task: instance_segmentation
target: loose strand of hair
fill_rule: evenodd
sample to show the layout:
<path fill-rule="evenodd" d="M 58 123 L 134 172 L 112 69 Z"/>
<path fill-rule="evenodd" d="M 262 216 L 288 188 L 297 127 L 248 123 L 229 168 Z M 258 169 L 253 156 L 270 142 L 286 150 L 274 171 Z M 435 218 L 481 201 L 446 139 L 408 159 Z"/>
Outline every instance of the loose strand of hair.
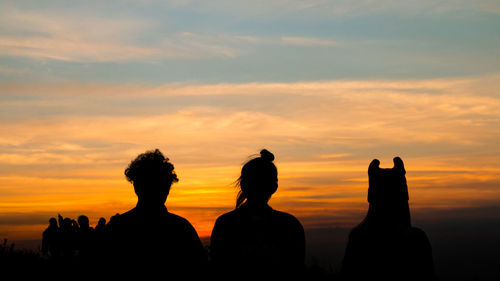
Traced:
<path fill-rule="evenodd" d="M 246 195 L 240 190 L 238 193 L 236 204 L 236 208 L 234 209 L 237 209 L 244 203 L 246 199 Z"/>

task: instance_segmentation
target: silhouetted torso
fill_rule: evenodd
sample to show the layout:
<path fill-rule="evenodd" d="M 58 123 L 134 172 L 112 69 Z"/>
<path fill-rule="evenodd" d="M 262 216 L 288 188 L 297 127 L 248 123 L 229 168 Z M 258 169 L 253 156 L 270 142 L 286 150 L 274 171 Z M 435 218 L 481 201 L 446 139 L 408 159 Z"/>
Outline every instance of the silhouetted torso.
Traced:
<path fill-rule="evenodd" d="M 67 218 L 63 220 L 60 230 L 61 253 L 64 258 L 64 261 L 68 262 L 75 256 L 76 246 L 77 248 L 76 241 L 76 230 L 71 219 Z"/>
<path fill-rule="evenodd" d="M 236 276 L 241 277 L 242 273 L 245 277 L 282 277 L 297 276 L 302 273 L 304 267 L 305 241 L 303 227 L 295 217 L 286 213 L 274 210 L 267 205 L 260 208 L 252 208 L 246 203 L 239 208 L 223 215 L 218 218 L 213 229 L 211 240 L 211 255 L 216 275 L 223 276 Z"/>
<path fill-rule="evenodd" d="M 76 240 L 78 253 L 79 257 L 83 263 L 88 263 L 95 258 L 96 245 L 95 236 L 93 228 L 80 228 L 76 233 Z"/>
<path fill-rule="evenodd" d="M 110 249 L 111 262 L 119 267 L 120 274 L 125 275 L 129 273 L 147 272 L 149 274 L 186 274 L 190 276 L 200 274 L 204 269 L 206 258 L 205 251 L 195 230 L 186 219 L 171 213 L 170 214 L 164 206 L 154 211 L 139 208 L 135 208 L 123 214 L 113 217 L 107 226 L 108 238 Z"/>
<path fill-rule="evenodd" d="M 367 227 L 359 226 L 352 230 L 349 239 L 342 267 L 342 274 L 346 280 L 360 280 L 364 279 L 383 280 L 434 280 L 434 273 L 431 246 L 425 233 L 418 228 L 413 227 L 405 228 L 381 229 L 371 229 Z"/>
<path fill-rule="evenodd" d="M 61 249 L 60 234 L 59 228 L 56 226 L 50 226 L 43 232 L 42 237 L 42 253 L 46 255 L 50 255 L 51 257 L 56 258 L 60 256 Z"/>

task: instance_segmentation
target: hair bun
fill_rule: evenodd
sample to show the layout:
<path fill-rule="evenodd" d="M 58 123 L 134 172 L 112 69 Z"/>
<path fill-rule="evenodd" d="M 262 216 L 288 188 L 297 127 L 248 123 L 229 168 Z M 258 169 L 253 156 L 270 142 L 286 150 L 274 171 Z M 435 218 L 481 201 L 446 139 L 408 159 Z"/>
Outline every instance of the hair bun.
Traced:
<path fill-rule="evenodd" d="M 272 153 L 265 149 L 262 149 L 260 152 L 261 158 L 264 160 L 268 160 L 266 161 L 272 162 L 274 159 L 274 155 Z"/>

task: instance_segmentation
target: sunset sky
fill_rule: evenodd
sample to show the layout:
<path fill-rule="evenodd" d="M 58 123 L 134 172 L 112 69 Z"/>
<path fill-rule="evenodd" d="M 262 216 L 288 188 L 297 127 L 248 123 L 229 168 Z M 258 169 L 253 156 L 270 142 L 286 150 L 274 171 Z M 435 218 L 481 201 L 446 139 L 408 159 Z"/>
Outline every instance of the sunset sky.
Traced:
<path fill-rule="evenodd" d="M 50 218 L 59 214 L 74 218 L 85 213 L 94 225 L 99 218 L 125 212 L 136 204 L 136 196 L 122 173 L 130 161 L 143 151 L 158 148 L 174 163 L 180 181 L 173 186 L 166 205 L 170 211 L 185 217 L 194 225 L 200 236 L 209 236 L 216 217 L 234 208 L 237 191 L 234 182 L 248 157 L 266 148 L 275 154 L 279 175 L 279 189 L 270 202 L 272 207 L 295 214 L 307 229 L 330 227 L 351 227 L 361 220 L 367 208 L 367 166 L 373 158 L 381 159 L 381 167 L 392 167 L 392 158 L 399 155 L 406 165 L 412 213 L 414 221 L 455 220 L 471 209 L 477 217 L 500 217 L 500 115 L 500 2 L 495 0 L 403 1 L 327 1 L 269 0 L 242 1 L 230 0 L 202 1 L 11 1 L 1 0 L 0 5 L 0 221 L 0 237 L 15 240 L 39 239 Z"/>

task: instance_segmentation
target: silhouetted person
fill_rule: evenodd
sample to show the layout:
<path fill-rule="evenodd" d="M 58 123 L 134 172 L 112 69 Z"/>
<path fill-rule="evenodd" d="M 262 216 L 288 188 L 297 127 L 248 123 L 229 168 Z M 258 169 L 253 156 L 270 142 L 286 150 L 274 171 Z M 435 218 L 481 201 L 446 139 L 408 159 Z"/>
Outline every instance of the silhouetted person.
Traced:
<path fill-rule="evenodd" d="M 202 274 L 207 262 L 206 254 L 201 242 L 195 230 L 187 220 L 169 212 L 165 206 L 165 202 L 169 193 L 172 184 L 178 180 L 174 167 L 160 151 L 156 149 L 139 155 L 136 159 L 131 162 L 125 171 L 126 179 L 133 184 L 138 200 L 136 207 L 123 214 L 112 217 L 107 225 L 107 230 L 109 235 L 111 271 L 122 276 L 138 273 L 152 276 L 158 274 L 172 276 L 193 277 L 193 275 Z"/>
<path fill-rule="evenodd" d="M 49 218 L 49 225 L 47 229 L 43 232 L 42 237 L 42 252 L 44 255 L 48 255 L 53 258 L 58 258 L 61 253 L 61 248 L 60 233 L 58 225 L 56 218 Z"/>
<path fill-rule="evenodd" d="M 103 233 L 105 231 L 106 223 L 106 219 L 103 217 L 101 217 L 98 222 L 98 223 L 95 228 L 95 232 L 98 233 Z"/>
<path fill-rule="evenodd" d="M 342 266 L 341 274 L 345 280 L 435 280 L 431 246 L 425 233 L 416 227 L 412 227 L 408 202 L 409 197 L 405 174 L 404 164 L 400 158 L 396 156 L 393 169 L 379 169 L 380 162 L 376 159 L 372 161 L 368 169 L 369 179 L 368 201 L 369 205 L 368 213 L 363 221 L 351 231 Z"/>
<path fill-rule="evenodd" d="M 61 253 L 65 262 L 72 262 L 72 259 L 75 255 L 76 247 L 76 236 L 77 222 L 69 218 L 64 218 L 60 227 L 60 231 Z"/>
<path fill-rule="evenodd" d="M 273 162 L 275 156 L 265 149 L 260 152 L 260 156 L 249 160 L 242 168 L 237 184 L 241 189 L 238 195 L 235 210 L 222 215 L 217 220 L 214 226 L 211 237 L 211 255 L 215 276 L 224 279 L 238 279 L 245 278 L 252 279 L 295 278 L 303 274 L 304 266 L 305 244 L 304 230 L 300 222 L 292 215 L 272 209 L 268 204 L 269 199 L 276 192 L 278 185 L 277 169 Z"/>
<path fill-rule="evenodd" d="M 78 227 L 76 233 L 76 239 L 78 254 L 81 262 L 85 263 L 89 263 L 94 255 L 95 248 L 94 229 L 90 226 L 88 217 L 84 215 L 78 216 Z"/>
<path fill-rule="evenodd" d="M 78 224 L 78 230 L 82 231 L 87 232 L 93 231 L 93 229 L 90 225 L 90 223 L 88 217 L 84 215 L 80 215 L 77 220 Z"/>
<path fill-rule="evenodd" d="M 106 261 L 105 253 L 106 249 L 106 219 L 102 217 L 101 217 L 98 222 L 96 226 L 95 226 L 93 238 L 94 243 L 93 248 L 93 260 L 94 264 L 98 265 L 103 266 Z"/>

